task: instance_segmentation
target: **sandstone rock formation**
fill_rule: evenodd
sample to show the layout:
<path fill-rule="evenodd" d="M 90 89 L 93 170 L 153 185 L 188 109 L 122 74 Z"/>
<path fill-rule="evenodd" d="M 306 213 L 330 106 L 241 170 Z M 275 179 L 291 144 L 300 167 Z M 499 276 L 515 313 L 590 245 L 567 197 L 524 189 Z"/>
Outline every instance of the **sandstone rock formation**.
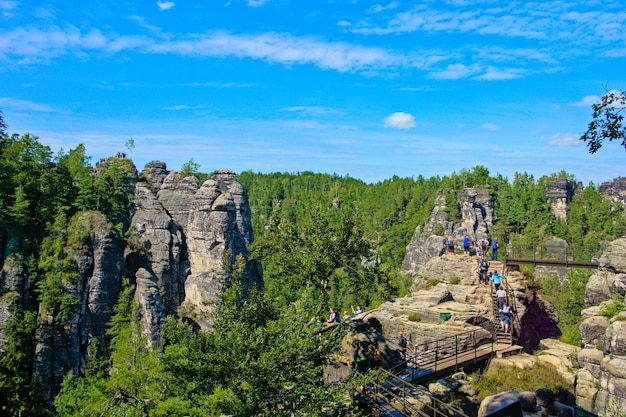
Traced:
<path fill-rule="evenodd" d="M 136 187 L 136 208 L 131 224 L 138 235 L 138 247 L 126 256 L 132 260 L 137 286 L 135 297 L 142 304 L 144 329 L 153 341 L 158 340 L 165 316 L 174 311 L 196 323 L 200 328 L 208 329 L 221 292 L 228 283 L 229 277 L 224 265 L 234 261 L 238 255 L 247 260 L 249 256 L 248 245 L 252 240 L 252 227 L 247 197 L 235 174 L 227 170 L 216 170 L 211 178 L 199 185 L 195 177 L 183 177 L 179 171 L 167 172 L 162 162 L 148 163 L 142 173 L 143 182 L 139 182 Z M 255 285 L 262 287 L 262 276 L 260 267 L 255 261 L 248 261 L 244 272 L 243 287 L 248 289 Z"/>
<path fill-rule="evenodd" d="M 428 221 L 424 227 L 417 227 L 410 243 L 407 248 L 406 254 L 402 266 L 402 272 L 415 279 L 420 273 L 420 269 L 429 259 L 441 255 L 444 250 L 444 239 L 448 236 L 453 236 L 458 247 L 462 248 L 463 237 L 467 234 L 472 241 L 488 236 L 493 223 L 493 198 L 490 190 L 485 188 L 467 188 L 458 193 L 449 191 L 456 194 L 456 203 L 461 215 L 461 219 L 448 220 L 446 193 L 439 193 L 436 198 L 434 208 Z"/>
<path fill-rule="evenodd" d="M 81 374 L 88 346 L 96 338 L 106 349 L 109 341 L 106 331 L 120 293 L 123 276 L 135 286 L 134 297 L 141 307 L 140 318 L 142 329 L 152 343 L 159 341 L 166 316 L 174 312 L 192 321 L 200 328 L 209 328 L 214 308 L 224 287 L 229 285 L 230 264 L 240 255 L 246 262 L 242 285 L 244 290 L 263 285 L 260 265 L 249 260 L 248 244 L 252 241 L 251 217 L 246 194 L 234 173 L 226 170 L 216 170 L 210 179 L 201 184 L 193 177 L 187 177 L 178 172 L 169 172 L 163 162 L 155 161 L 147 164 L 137 182 L 136 170 L 130 160 L 123 159 L 122 164 L 129 180 L 125 187 L 127 193 L 133 194 L 126 218 L 130 220 L 130 228 L 124 242 L 103 214 L 96 212 L 81 212 L 71 220 L 73 230 L 81 232 L 80 244 L 73 243 L 67 247 L 77 271 L 77 279 L 64 283 L 64 292 L 77 300 L 77 310 L 67 323 L 59 323 L 55 311 L 40 311 L 41 321 L 34 348 L 34 371 L 49 399 L 55 395 L 63 378 L 69 370 Z M 24 260 L 20 256 L 22 238 L 5 228 L 0 235 L 0 352 L 6 347 L 5 329 L 12 315 L 11 307 L 16 302 L 25 309 L 31 288 Z M 109 161 L 100 161 L 97 169 L 104 169 Z"/>
<path fill-rule="evenodd" d="M 621 201 L 626 204 L 626 177 L 618 177 L 609 182 L 604 182 L 599 185 L 598 190 L 599 192 L 613 201 Z"/>
<path fill-rule="evenodd" d="M 51 311 L 40 311 L 42 321 L 36 335 L 36 343 L 34 355 L 34 369 L 41 382 L 45 392 L 51 395 L 57 391 L 63 378 L 70 369 L 78 375 L 84 362 L 88 345 L 95 337 L 106 344 L 107 338 L 106 331 L 108 323 L 114 312 L 114 307 L 118 300 L 121 274 L 124 265 L 123 250 L 120 237 L 103 215 L 97 212 L 84 212 L 72 219 L 74 227 L 90 231 L 88 241 L 82 246 L 74 249 L 72 256 L 78 267 L 78 277 L 74 282 L 66 284 L 66 293 L 75 297 L 78 301 L 78 310 L 66 325 L 57 322 L 55 317 Z"/>
<path fill-rule="evenodd" d="M 546 197 L 551 206 L 552 210 L 556 217 L 565 220 L 567 219 L 567 206 L 571 201 L 578 187 L 582 186 L 580 183 L 578 184 L 574 181 L 566 179 L 557 179 L 546 183 Z"/>
<path fill-rule="evenodd" d="M 579 370 L 576 376 L 576 398 L 577 404 L 600 415 L 618 415 L 626 412 L 626 312 L 621 312 L 609 318 L 605 312 L 617 302 L 624 302 L 623 276 L 626 271 L 626 263 L 623 258 L 626 253 L 626 237 L 616 240 L 609 245 L 601 257 L 601 265 L 610 265 L 610 269 L 596 271 L 591 277 L 586 287 L 585 298 L 586 309 L 582 311 L 583 321 L 580 326 L 581 350 L 578 356 Z"/>
<path fill-rule="evenodd" d="M 493 316 L 491 287 L 478 282 L 477 257 L 465 255 L 444 255 L 431 259 L 422 266 L 420 275 L 414 278 L 412 294 L 384 303 L 376 309 L 364 313 L 360 318 L 374 328 L 378 328 L 385 339 L 394 343 L 398 331 L 402 331 L 413 346 L 433 340 L 474 330 L 485 331 L 480 334 L 490 338 L 497 318 Z M 558 318 L 552 306 L 535 293 L 526 291 L 524 284 L 524 276 L 516 271 L 510 271 L 507 281 L 512 291 L 512 298 L 515 302 L 517 320 L 516 334 L 519 344 L 529 353 L 538 348 L 541 339 L 559 337 L 560 333 L 557 326 Z M 502 272 L 502 263 L 492 261 L 491 268 Z M 450 319 L 444 322 L 440 320 L 440 313 L 450 314 Z"/>

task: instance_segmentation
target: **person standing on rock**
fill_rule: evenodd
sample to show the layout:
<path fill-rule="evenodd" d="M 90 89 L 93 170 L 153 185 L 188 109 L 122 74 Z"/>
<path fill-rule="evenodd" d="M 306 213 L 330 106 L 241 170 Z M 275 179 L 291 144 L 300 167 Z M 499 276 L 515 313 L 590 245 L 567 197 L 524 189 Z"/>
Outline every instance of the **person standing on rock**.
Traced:
<path fill-rule="evenodd" d="M 398 344 L 400 348 L 400 353 L 403 360 L 407 360 L 406 359 L 407 346 L 408 342 L 402 331 L 398 331 Z"/>
<path fill-rule="evenodd" d="M 486 259 L 488 247 L 489 247 L 489 242 L 484 236 L 480 241 L 479 243 L 481 248 L 481 255 L 483 259 Z"/>
<path fill-rule="evenodd" d="M 491 256 L 492 261 L 496 261 L 497 259 L 499 245 L 497 240 L 495 237 L 491 245 L 492 251 L 492 258 Z"/>
<path fill-rule="evenodd" d="M 463 243 L 463 249 L 465 254 L 468 255 L 470 254 L 470 239 L 468 235 L 467 234 L 464 236 Z"/>
<path fill-rule="evenodd" d="M 453 255 L 454 253 L 454 238 L 451 236 L 449 236 L 446 244 L 447 246 L 447 251 L 449 255 Z"/>

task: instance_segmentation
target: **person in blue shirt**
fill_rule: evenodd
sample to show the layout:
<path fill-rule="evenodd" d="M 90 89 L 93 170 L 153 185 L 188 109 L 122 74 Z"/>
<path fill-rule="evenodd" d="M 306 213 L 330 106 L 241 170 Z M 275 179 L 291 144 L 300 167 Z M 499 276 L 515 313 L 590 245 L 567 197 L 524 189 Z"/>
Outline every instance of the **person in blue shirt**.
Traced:
<path fill-rule="evenodd" d="M 361 306 L 359 305 L 355 310 L 354 307 L 351 306 L 351 309 L 353 313 L 354 316 L 361 314 L 362 312 Z"/>
<path fill-rule="evenodd" d="M 467 255 L 471 254 L 470 253 L 470 239 L 468 235 L 466 234 L 464 237 L 463 241 L 463 245 L 464 253 Z"/>
<path fill-rule="evenodd" d="M 492 251 L 492 259 L 493 261 L 497 260 L 497 257 L 499 245 L 497 239 L 494 238 L 494 239 L 491 245 Z"/>
<path fill-rule="evenodd" d="M 491 276 L 491 282 L 492 282 L 494 286 L 496 291 L 498 291 L 501 283 L 501 278 L 504 278 L 498 272 L 494 272 Z"/>

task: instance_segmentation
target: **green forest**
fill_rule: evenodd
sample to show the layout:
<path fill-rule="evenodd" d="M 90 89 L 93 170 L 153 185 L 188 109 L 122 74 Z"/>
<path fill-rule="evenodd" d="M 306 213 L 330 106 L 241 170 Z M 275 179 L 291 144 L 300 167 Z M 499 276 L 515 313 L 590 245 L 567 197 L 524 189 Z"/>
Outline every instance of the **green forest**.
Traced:
<path fill-rule="evenodd" d="M 13 313 L 6 327 L 7 348 L 0 354 L 0 414 L 10 416 L 259 416 L 326 415 L 324 410 L 333 410 L 333 415 L 357 415 L 342 402 L 346 390 L 360 382 L 358 376 L 342 385 L 324 385 L 323 372 L 328 358 L 341 342 L 341 332 L 316 333 L 316 322 L 325 319 L 330 306 L 342 311 L 358 305 L 370 309 L 409 292 L 412 283 L 400 270 L 405 251 L 416 228 L 428 220 L 438 193 L 470 187 L 488 187 L 494 195 L 495 211 L 493 235 L 502 242 L 537 243 L 556 236 L 575 246 L 596 245 L 626 234 L 624 207 L 603 197 L 592 183 L 568 205 L 568 222 L 555 218 L 546 199 L 546 183 L 556 178 L 576 179 L 566 171 L 539 178 L 520 172 L 512 178 L 493 176 L 485 166 L 459 170 L 443 177 L 392 178 L 372 185 L 354 178 L 321 173 L 239 173 L 239 179 L 249 196 L 254 236 L 251 255 L 262 262 L 266 287 L 252 291 L 245 303 L 236 277 L 243 272 L 243 259 L 229 265 L 232 284 L 222 298 L 212 332 L 198 332 L 174 315 L 167 319 L 159 346 L 150 345 L 140 334 L 131 276 L 123 277 L 123 291 L 109 327 L 110 347 L 96 341 L 90 344 L 83 375 L 67 375 L 56 398 L 45 398 L 33 370 L 32 355 L 37 330 L 44 311 L 59 326 L 65 326 L 76 312 L 77 298 L 64 290 L 79 275 L 70 253 L 90 237 L 78 219 L 87 213 L 121 238 L 125 245 L 133 245 L 130 224 L 134 187 L 139 177 L 133 162 L 122 153 L 93 164 L 83 144 L 71 150 L 54 151 L 30 134 L 10 134 L 0 116 L 0 238 L 4 242 L 2 263 L 18 262 L 29 279 L 31 289 L 26 300 L 0 287 L 0 299 Z M 191 160 L 183 169 L 184 175 L 195 175 L 202 180 L 211 175 Z M 460 216 L 456 198 L 448 198 L 447 212 L 451 221 Z"/>

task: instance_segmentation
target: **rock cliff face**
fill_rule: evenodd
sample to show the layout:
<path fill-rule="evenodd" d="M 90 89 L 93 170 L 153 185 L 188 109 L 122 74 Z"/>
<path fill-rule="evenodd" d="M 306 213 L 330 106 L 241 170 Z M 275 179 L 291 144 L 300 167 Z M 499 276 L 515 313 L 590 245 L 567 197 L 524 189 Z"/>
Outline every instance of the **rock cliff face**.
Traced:
<path fill-rule="evenodd" d="M 41 319 L 34 350 L 34 370 L 45 392 L 52 399 L 68 371 L 81 372 L 89 343 L 95 338 L 108 345 L 107 328 L 120 294 L 122 277 L 130 278 L 135 287 L 134 298 L 140 303 L 142 328 L 151 342 L 159 342 L 166 315 L 175 312 L 192 321 L 200 328 L 210 328 L 213 313 L 222 291 L 230 282 L 228 265 L 241 255 L 247 261 L 242 284 L 244 290 L 263 285 L 261 266 L 249 259 L 248 245 L 252 240 L 251 220 L 247 197 L 235 174 L 226 170 L 217 170 L 210 179 L 201 184 L 193 177 L 184 177 L 178 172 L 169 172 L 163 162 L 155 161 L 146 165 L 138 181 L 133 173 L 134 197 L 130 213 L 130 232 L 125 245 L 115 229 L 100 212 L 82 212 L 72 220 L 73 228 L 88 232 L 83 245 L 67 247 L 75 264 L 78 277 L 64 287 L 65 294 L 78 300 L 77 311 L 66 324 L 57 323 L 53 311 L 39 311 Z M 16 301 L 28 309 L 30 282 L 21 254 L 20 237 L 3 230 L 0 235 L 0 352 L 6 348 L 5 328 L 12 315 L 11 306 Z"/>
<path fill-rule="evenodd" d="M 586 288 L 585 297 L 586 309 L 582 311 L 583 321 L 580 326 L 581 350 L 578 356 L 580 368 L 576 376 L 576 398 L 577 404 L 600 415 L 620 415 L 626 413 L 626 310 L 611 317 L 604 313 L 608 307 L 615 306 L 617 302 L 626 302 L 626 238 L 620 238 L 611 243 L 601 258 L 601 264 L 611 266 L 610 270 L 599 270 L 591 276 Z"/>
<path fill-rule="evenodd" d="M 447 204 L 447 194 L 441 193 L 436 197 L 435 206 L 427 223 L 423 228 L 418 227 L 414 233 L 411 241 L 407 248 L 406 254 L 402 266 L 403 272 L 409 276 L 415 278 L 420 274 L 420 269 L 429 259 L 441 255 L 445 248 L 444 239 L 450 235 L 454 238 L 458 247 L 462 246 L 463 237 L 467 234 L 473 241 L 489 235 L 489 231 L 493 224 L 493 197 L 489 189 L 481 188 L 469 188 L 459 192 L 455 192 L 457 208 L 462 218 L 452 221 L 448 219 Z"/>
<path fill-rule="evenodd" d="M 178 172 L 168 172 L 160 161 L 147 164 L 136 189 L 136 209 L 131 223 L 137 234 L 139 245 L 127 256 L 132 256 L 137 286 L 135 297 L 142 305 L 144 329 L 153 341 L 158 340 L 164 319 L 171 311 L 176 311 L 183 317 L 190 319 L 203 329 L 210 329 L 212 313 L 223 289 L 228 284 L 229 276 L 223 265 L 234 261 L 238 255 L 248 260 L 248 245 L 252 240 L 252 231 L 250 211 L 246 195 L 234 172 L 224 170 L 216 170 L 212 178 L 200 184 L 192 177 L 184 177 Z M 246 289 L 263 284 L 260 266 L 253 261 L 247 261 L 242 286 Z"/>
<path fill-rule="evenodd" d="M 77 265 L 78 277 L 74 282 L 65 284 L 65 293 L 78 299 L 78 310 L 66 325 L 57 322 L 52 311 L 40 311 L 41 321 L 36 337 L 34 357 L 34 369 L 47 393 L 51 394 L 57 391 L 64 376 L 71 370 L 78 374 L 81 370 L 89 344 L 94 337 L 106 343 L 107 339 L 106 333 L 107 325 L 114 312 L 114 307 L 119 297 L 121 273 L 124 265 L 123 251 L 121 240 L 116 232 L 101 213 L 93 212 L 85 212 L 71 220 L 74 227 L 90 231 L 88 240 L 80 247 L 72 249 L 72 257 Z"/>
<path fill-rule="evenodd" d="M 626 204 L 626 177 L 618 177 L 609 182 L 602 182 L 598 188 L 599 192 L 613 201 L 621 201 Z"/>
<path fill-rule="evenodd" d="M 548 182 L 546 185 L 546 197 L 551 206 L 552 210 L 556 217 L 566 220 L 567 216 L 567 206 L 571 201 L 578 187 L 582 187 L 582 184 L 566 179 L 559 179 Z"/>

